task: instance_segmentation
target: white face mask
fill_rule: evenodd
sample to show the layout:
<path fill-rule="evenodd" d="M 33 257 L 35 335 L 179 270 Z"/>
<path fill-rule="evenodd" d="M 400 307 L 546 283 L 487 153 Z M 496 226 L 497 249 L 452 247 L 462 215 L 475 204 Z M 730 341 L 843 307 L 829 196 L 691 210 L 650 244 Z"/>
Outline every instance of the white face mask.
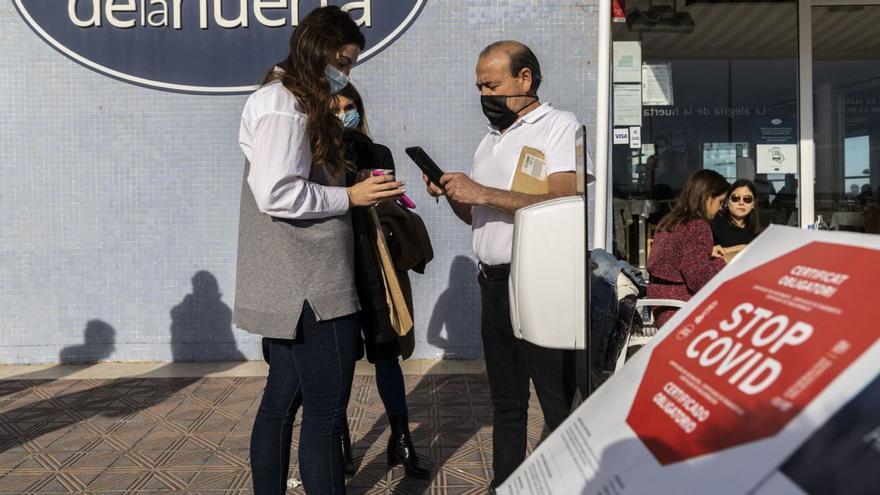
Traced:
<path fill-rule="evenodd" d="M 349 84 L 350 80 L 349 76 L 332 65 L 329 64 L 325 67 L 324 74 L 330 85 L 330 94 L 335 94 L 337 93 Z"/>

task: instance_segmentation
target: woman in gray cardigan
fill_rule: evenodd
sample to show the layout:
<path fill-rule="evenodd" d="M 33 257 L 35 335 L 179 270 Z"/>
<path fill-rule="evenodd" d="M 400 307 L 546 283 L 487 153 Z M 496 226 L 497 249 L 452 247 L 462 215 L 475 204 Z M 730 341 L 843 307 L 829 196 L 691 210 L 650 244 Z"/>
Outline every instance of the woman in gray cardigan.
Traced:
<path fill-rule="evenodd" d="M 404 186 L 389 176 L 371 177 L 351 187 L 344 187 L 344 172 L 350 165 L 345 160 L 342 123 L 329 109 L 330 97 L 348 84 L 348 74 L 365 45 L 364 37 L 348 14 L 333 6 L 315 9 L 301 21 L 290 38 L 290 55 L 267 73 L 263 85 L 248 98 L 241 118 L 240 145 L 247 159 L 242 190 L 234 320 L 238 327 L 268 337 L 270 363 L 267 383 L 253 429 L 251 441 L 251 465 L 255 494 L 285 494 L 295 407 L 302 402 L 303 412 L 299 452 L 299 471 L 307 494 L 343 494 L 345 489 L 342 455 L 338 447 L 360 342 L 359 308 L 353 273 L 353 241 L 349 207 L 371 205 L 381 200 L 400 197 Z"/>

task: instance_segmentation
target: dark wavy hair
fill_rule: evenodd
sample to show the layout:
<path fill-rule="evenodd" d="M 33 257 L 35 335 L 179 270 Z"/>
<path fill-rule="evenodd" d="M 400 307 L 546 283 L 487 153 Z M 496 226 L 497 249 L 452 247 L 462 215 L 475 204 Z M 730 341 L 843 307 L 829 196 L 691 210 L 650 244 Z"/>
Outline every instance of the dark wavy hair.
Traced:
<path fill-rule="evenodd" d="M 703 169 L 690 176 L 676 200 L 670 212 L 662 218 L 658 225 L 658 230 L 671 232 L 680 225 L 698 219 L 709 220 L 706 208 L 706 203 L 709 198 L 716 198 L 727 193 L 730 184 L 719 173 L 712 170 Z"/>
<path fill-rule="evenodd" d="M 735 190 L 744 187 L 749 189 L 753 197 L 753 209 L 747 216 L 745 220 L 747 229 L 757 236 L 762 230 L 761 226 L 759 208 L 756 187 L 752 181 L 745 179 L 739 179 L 730 186 L 728 192 L 728 200 Z M 725 206 L 720 213 L 725 220 L 734 223 L 731 214 L 730 216 L 729 204 L 725 202 Z"/>
<path fill-rule="evenodd" d="M 354 44 L 363 49 L 365 45 L 365 38 L 352 18 L 336 5 L 314 9 L 296 27 L 289 40 L 289 55 L 276 65 L 284 72 L 275 71 L 272 67 L 264 77 L 263 85 L 278 79 L 296 97 L 306 116 L 306 129 L 309 135 L 314 164 L 324 169 L 331 178 L 339 178 L 345 169 L 350 167 L 345 157 L 343 141 L 343 125 L 331 110 L 330 84 L 324 73 L 328 57 L 345 45 Z"/>

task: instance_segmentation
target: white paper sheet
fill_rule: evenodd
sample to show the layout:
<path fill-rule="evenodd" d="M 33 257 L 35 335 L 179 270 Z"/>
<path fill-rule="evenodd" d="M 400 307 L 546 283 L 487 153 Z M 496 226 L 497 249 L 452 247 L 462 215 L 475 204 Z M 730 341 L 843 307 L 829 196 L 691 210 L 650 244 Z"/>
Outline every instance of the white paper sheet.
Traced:
<path fill-rule="evenodd" d="M 641 127 L 637 126 L 629 127 L 629 136 L 630 138 L 629 143 L 631 149 L 640 149 L 642 144 L 641 133 Z"/>
<path fill-rule="evenodd" d="M 756 146 L 757 164 L 757 173 L 762 174 L 793 174 L 797 173 L 798 161 L 798 146 L 795 144 L 759 144 Z"/>
<path fill-rule="evenodd" d="M 613 42 L 613 82 L 618 83 L 640 83 L 642 78 L 641 59 L 641 49 L 640 42 Z"/>
<path fill-rule="evenodd" d="M 642 122 L 642 109 L 641 86 L 636 84 L 614 84 L 614 103 L 613 107 L 614 111 L 614 126 L 641 126 Z"/>
<path fill-rule="evenodd" d="M 674 105 L 674 100 L 672 76 L 672 68 L 670 63 L 664 64 L 646 64 L 642 66 L 642 78 L 643 104 L 646 106 L 667 106 Z"/>

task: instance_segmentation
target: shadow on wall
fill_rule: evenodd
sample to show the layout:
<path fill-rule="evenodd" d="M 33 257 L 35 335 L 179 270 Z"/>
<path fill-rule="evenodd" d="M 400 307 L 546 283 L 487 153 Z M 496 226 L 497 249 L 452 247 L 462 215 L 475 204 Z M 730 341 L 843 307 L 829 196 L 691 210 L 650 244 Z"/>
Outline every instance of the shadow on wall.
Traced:
<path fill-rule="evenodd" d="M 115 340 L 116 332 L 114 328 L 106 322 L 95 319 L 87 322 L 84 332 L 84 343 L 66 347 L 61 350 L 59 354 L 59 364 L 92 364 L 109 358 L 115 349 Z"/>
<path fill-rule="evenodd" d="M 199 271 L 192 278 L 192 293 L 185 296 L 182 302 L 173 308 L 170 313 L 172 321 L 170 330 L 172 358 L 173 362 L 190 361 L 245 361 L 246 357 L 238 349 L 232 331 L 232 311 L 222 300 L 217 279 L 208 271 Z"/>
<path fill-rule="evenodd" d="M 199 377 L 166 378 L 174 375 L 173 364 L 168 364 L 145 374 L 128 378 L 101 380 L 99 385 L 88 389 L 72 387 L 70 392 L 44 399 L 32 395 L 30 389 L 53 380 L 32 380 L 26 375 L 0 382 L 0 396 L 9 395 L 6 405 L 18 404 L 17 399 L 24 399 L 17 408 L 0 412 L 0 431 L 6 429 L 12 433 L 6 436 L 0 435 L 0 454 L 42 436 L 96 417 L 115 420 L 148 410 L 172 397 L 188 395 L 201 386 Z M 231 309 L 222 302 L 216 277 L 205 271 L 201 271 L 192 276 L 193 292 L 171 310 L 172 321 L 171 330 L 172 355 L 175 362 L 199 359 L 218 361 L 245 360 L 244 355 L 238 350 L 232 332 Z M 99 320 L 92 320 L 85 326 L 85 343 L 63 349 L 59 358 L 62 363 L 90 363 L 108 358 L 114 350 L 115 330 L 108 324 Z M 143 412 L 147 420 L 157 422 L 164 421 L 160 412 Z M 217 372 L 236 366 L 231 363 L 220 366 Z M 20 419 L 29 417 L 27 427 Z M 64 374 L 77 370 L 65 369 Z"/>
<path fill-rule="evenodd" d="M 453 359 L 460 357 L 461 351 L 474 348 L 474 335 L 479 335 L 480 323 L 479 301 L 480 295 L 477 280 L 478 269 L 476 263 L 468 256 L 457 256 L 451 265 L 448 286 L 438 298 L 428 325 L 426 338 L 428 343 L 442 350 L 442 358 Z M 476 356 L 462 356 L 467 358 L 481 357 L 481 352 Z"/>
<path fill-rule="evenodd" d="M 77 424 L 95 417 L 117 420 L 151 408 L 173 397 L 187 395 L 200 386 L 200 377 L 166 378 L 174 375 L 173 364 L 168 364 L 158 369 L 135 377 L 105 380 L 100 380 L 100 385 L 85 390 L 73 386 L 70 392 L 41 399 L 30 392 L 33 387 L 40 386 L 78 370 L 74 367 L 65 368 L 62 375 L 49 379 L 31 379 L 39 372 L 16 376 L 0 382 L 0 396 L 10 396 L 4 401 L 6 405 L 19 404 L 18 400 L 22 398 L 22 405 L 10 410 L 0 409 L 0 431 L 7 430 L 10 434 L 0 436 L 0 453 L 16 448 L 39 437 Z M 244 355 L 238 350 L 232 332 L 231 309 L 222 302 L 216 278 L 208 272 L 201 271 L 192 276 L 193 292 L 171 310 L 172 321 L 171 330 L 172 355 L 174 362 L 201 359 L 217 361 L 245 360 Z M 67 347 L 60 352 L 59 361 L 64 364 L 79 363 L 94 363 L 108 358 L 115 349 L 115 329 L 101 320 L 91 320 L 86 325 L 83 344 Z M 148 421 L 161 422 L 164 416 L 156 412 L 144 412 L 144 416 Z M 231 363 L 220 367 L 217 372 L 235 366 Z M 22 417 L 27 417 L 29 422 L 22 424 Z"/>
<path fill-rule="evenodd" d="M 192 278 L 193 292 L 185 296 L 182 302 L 170 311 L 172 321 L 170 332 L 172 358 L 173 362 L 188 361 L 243 361 L 247 360 L 243 353 L 238 350 L 232 331 L 232 310 L 222 301 L 217 280 L 212 274 L 206 271 L 199 271 Z M 83 335 L 83 343 L 66 347 L 59 352 L 58 364 L 94 364 L 109 359 L 116 349 L 116 330 L 109 324 L 101 320 L 94 319 L 87 322 Z"/>

